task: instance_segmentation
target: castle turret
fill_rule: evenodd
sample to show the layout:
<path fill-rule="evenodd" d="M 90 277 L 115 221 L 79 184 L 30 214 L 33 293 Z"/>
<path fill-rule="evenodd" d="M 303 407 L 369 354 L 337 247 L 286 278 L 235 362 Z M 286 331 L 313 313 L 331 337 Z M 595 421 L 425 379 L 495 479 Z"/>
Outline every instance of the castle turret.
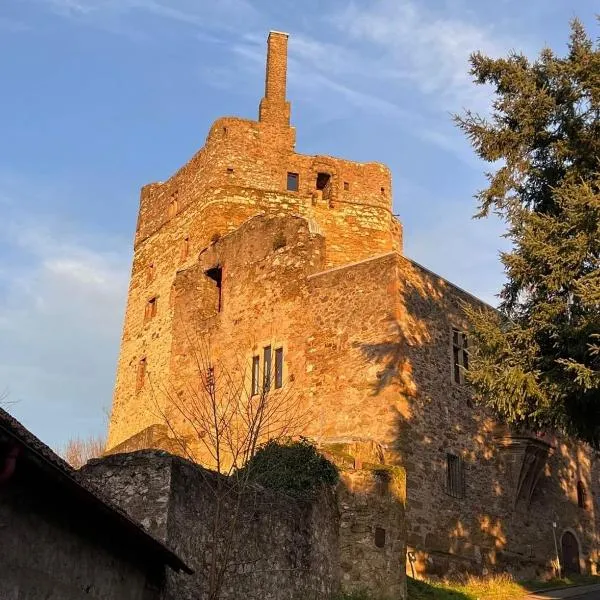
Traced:
<path fill-rule="evenodd" d="M 259 114 L 259 121 L 277 125 L 290 126 L 290 104 L 286 99 L 287 57 L 288 34 L 283 32 L 271 31 L 268 36 L 267 47 L 267 56 L 265 86 L 265 97 L 260 101 Z"/>

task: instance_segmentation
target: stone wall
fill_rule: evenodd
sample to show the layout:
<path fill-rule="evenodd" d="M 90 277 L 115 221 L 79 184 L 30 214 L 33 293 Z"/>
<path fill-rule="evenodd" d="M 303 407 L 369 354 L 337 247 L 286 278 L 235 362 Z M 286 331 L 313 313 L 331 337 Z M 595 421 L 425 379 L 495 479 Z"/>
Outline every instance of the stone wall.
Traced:
<path fill-rule="evenodd" d="M 565 530 L 573 529 L 581 542 L 581 566 L 588 571 L 595 569 L 598 546 L 595 502 L 589 501 L 586 509 L 578 507 L 576 493 L 577 481 L 582 481 L 588 491 L 594 487 L 594 454 L 588 446 L 547 434 L 541 438 L 523 433 L 521 450 L 517 450 L 519 437 L 473 401 L 468 386 L 453 382 L 451 327 L 466 331 L 463 302 L 482 306 L 476 299 L 420 266 L 402 258 L 401 267 L 400 306 L 412 337 L 403 345 L 402 358 L 410 368 L 410 376 L 399 391 L 407 400 L 405 409 L 398 414 L 396 451 L 407 472 L 407 514 L 409 550 L 416 552 L 418 572 L 443 573 L 456 569 L 478 571 L 495 569 L 530 575 L 549 573 L 554 555 L 552 524 L 556 520 L 558 541 Z M 464 464 L 464 497 L 455 497 L 447 492 L 447 453 L 459 456 Z M 538 448 L 546 446 L 546 457 L 531 485 L 523 480 Z"/>
<path fill-rule="evenodd" d="M 222 597 L 226 599 L 253 598 L 268 600 L 328 598 L 336 590 L 338 565 L 336 556 L 338 517 L 333 494 L 325 491 L 315 503 L 297 501 L 257 488 L 245 488 L 241 498 L 234 491 L 226 494 L 218 489 L 218 476 L 186 461 L 163 453 L 140 452 L 131 454 L 116 455 L 88 463 L 83 472 L 85 477 L 101 486 L 111 499 L 186 559 L 195 572 L 192 576 L 170 573 L 166 586 L 169 593 L 180 600 L 193 600 L 206 597 L 211 561 L 215 550 L 220 556 L 219 564 L 228 566 L 223 576 Z M 225 513 L 220 517 L 214 516 L 217 508 Z M 231 553 L 228 559 L 222 559 L 225 552 Z"/>
<path fill-rule="evenodd" d="M 283 348 L 286 390 L 292 389 L 306 421 L 300 432 L 321 444 L 342 440 L 370 440 L 382 447 L 382 464 L 406 467 L 408 497 L 407 538 L 419 573 L 502 568 L 531 572 L 547 570 L 553 557 L 552 522 L 556 522 L 559 541 L 564 531 L 572 530 L 580 542 L 582 568 L 591 569 L 598 559 L 597 523 L 598 464 L 590 448 L 549 434 L 541 441 L 528 435 L 521 443 L 489 413 L 474 404 L 467 386 L 452 381 L 452 328 L 466 330 L 463 303 L 484 307 L 477 299 L 401 255 L 401 226 L 391 213 L 391 179 L 385 166 L 294 153 L 295 131 L 289 126 L 282 68 L 286 41 L 274 34 L 270 45 L 274 96 L 264 102 L 261 121 L 223 118 L 213 124 L 203 149 L 167 182 L 147 185 L 142 192 L 133 266 L 108 442 L 109 450 L 157 445 L 174 450 L 164 430 L 148 442 L 149 434 L 165 427 L 165 417 L 177 421 L 164 387 L 178 394 L 201 376 L 193 354 L 200 348 L 210 348 L 210 360 L 249 384 L 250 363 L 267 346 Z M 447 493 L 447 462 L 449 453 L 463 465 L 464 494 Z M 222 268 L 221 305 L 207 270 Z M 589 492 L 585 509 L 577 506 L 577 481 Z M 286 190 L 287 172 L 298 173 L 299 191 Z M 157 299 L 155 314 L 148 319 L 146 308 L 150 299 Z M 329 174 L 327 185 L 317 185 L 319 173 Z M 190 435 L 189 424 L 178 423 L 181 435 Z M 139 378 L 141 358 L 145 369 Z"/>
<path fill-rule="evenodd" d="M 405 598 L 404 561 L 404 478 L 402 470 L 383 467 L 344 466 L 337 490 L 325 488 L 313 502 L 302 501 L 254 487 L 245 489 L 241 498 L 231 493 L 224 503 L 215 499 L 224 497 L 217 485 L 224 479 L 187 461 L 162 452 L 142 451 L 93 460 L 80 472 L 89 482 L 102 487 L 103 492 L 148 530 L 172 547 L 196 572 L 191 576 L 168 573 L 166 589 L 173 597 L 183 600 L 205 598 L 213 549 L 231 552 L 229 559 L 219 562 L 228 565 L 222 587 L 223 599 L 259 598 L 265 600 L 328 599 L 339 590 L 369 590 L 379 598 Z M 225 516 L 215 519 L 217 506 L 225 512 Z M 219 543 L 212 545 L 215 524 Z"/>
<path fill-rule="evenodd" d="M 194 354 L 202 344 L 210 346 L 213 363 L 246 365 L 235 377 L 245 377 L 247 387 L 252 355 L 260 356 L 265 345 L 284 348 L 286 389 L 292 389 L 307 416 L 301 432 L 321 443 L 339 439 L 375 440 L 384 450 L 383 463 L 406 467 L 408 496 L 407 521 L 409 547 L 417 554 L 417 572 L 439 572 L 456 568 L 474 570 L 508 567 L 516 571 L 546 571 L 554 555 L 551 524 L 559 515 L 559 539 L 565 529 L 572 529 L 580 539 L 582 564 L 589 570 L 597 553 L 594 460 L 589 448 L 547 435 L 548 459 L 541 467 L 524 499 L 520 476 L 532 454 L 526 450 L 518 462 L 506 441 L 510 433 L 473 402 L 467 386 L 455 383 L 452 376 L 452 328 L 466 330 L 462 305 L 479 301 L 393 251 L 356 263 L 328 269 L 324 258 L 327 241 L 304 217 L 263 217 L 251 218 L 236 230 L 211 244 L 194 265 L 177 273 L 172 294 L 172 324 L 169 376 L 174 389 L 182 390 L 200 376 Z M 447 453 L 460 457 L 464 466 L 465 494 L 459 499 L 446 493 Z M 217 310 L 214 285 L 204 273 L 217 264 L 223 267 L 222 306 Z M 577 507 L 576 484 L 581 480 L 589 495 L 587 509 Z M 155 413 L 153 425 L 161 424 Z"/>
<path fill-rule="evenodd" d="M 167 378 L 169 371 L 173 313 L 170 298 L 177 271 L 194 264 L 199 254 L 206 250 L 214 240 L 235 230 L 246 220 L 259 214 L 304 216 L 328 239 L 323 260 L 330 266 L 361 260 L 375 254 L 402 249 L 401 226 L 391 212 L 391 180 L 388 168 L 378 163 L 361 163 L 325 156 L 307 156 L 294 152 L 295 132 L 289 125 L 289 109 L 285 100 L 284 77 L 286 37 L 274 33 L 270 38 L 270 66 L 273 70 L 272 98 L 265 97 L 263 117 L 259 122 L 230 117 L 217 120 L 210 129 L 205 145 L 189 162 L 165 182 L 152 183 L 142 189 L 134 249 L 134 254 L 108 440 L 109 449 L 154 423 L 154 401 L 147 387 L 138 385 L 140 363 L 146 364 L 157 380 Z M 287 172 L 297 173 L 298 191 L 287 190 Z M 328 174 L 329 182 L 325 189 L 317 189 L 318 173 Z M 156 305 L 156 315 L 148 320 L 146 306 L 151 299 Z"/>

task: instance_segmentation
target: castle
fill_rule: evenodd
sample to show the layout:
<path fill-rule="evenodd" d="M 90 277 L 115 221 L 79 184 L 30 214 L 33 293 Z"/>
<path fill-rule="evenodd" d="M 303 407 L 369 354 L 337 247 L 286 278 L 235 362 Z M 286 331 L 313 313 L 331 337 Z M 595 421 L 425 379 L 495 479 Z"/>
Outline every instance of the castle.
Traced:
<path fill-rule="evenodd" d="M 258 121 L 229 117 L 218 119 L 211 127 L 204 147 L 169 180 L 142 187 L 131 276 L 107 448 L 110 453 L 168 446 L 169 433 L 159 415 L 169 413 L 168 399 L 156 400 L 156 382 L 172 382 L 175 388 L 194 373 L 190 332 L 208 344 L 217 361 L 241 360 L 249 365 L 248 384 L 253 390 L 269 380 L 274 395 L 290 384 L 311 416 L 301 432 L 323 446 L 351 448 L 358 468 L 365 462 L 403 466 L 407 474 L 406 537 L 410 567 L 421 573 L 442 573 L 457 569 L 479 571 L 507 568 L 532 574 L 548 570 L 558 551 L 566 570 L 595 572 L 598 550 L 596 515 L 600 478 L 596 457 L 587 446 L 551 435 L 515 434 L 474 403 L 463 377 L 468 365 L 468 344 L 463 304 L 485 307 L 477 299 L 403 255 L 401 224 L 392 213 L 392 181 L 385 165 L 297 153 L 286 92 L 288 34 L 269 33 L 265 93 L 260 103 Z"/>

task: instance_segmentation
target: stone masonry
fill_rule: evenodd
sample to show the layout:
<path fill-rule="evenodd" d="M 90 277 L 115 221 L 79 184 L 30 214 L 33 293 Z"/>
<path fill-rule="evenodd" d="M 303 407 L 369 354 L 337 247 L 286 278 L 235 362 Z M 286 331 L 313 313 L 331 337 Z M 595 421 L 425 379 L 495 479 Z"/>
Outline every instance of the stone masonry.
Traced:
<path fill-rule="evenodd" d="M 340 590 L 368 590 L 377 598 L 395 600 L 405 599 L 404 562 L 404 502 L 405 480 L 402 468 L 375 468 L 365 465 L 358 469 L 344 464 L 345 446 L 330 449 L 341 470 L 340 481 L 335 489 L 324 487 L 313 500 L 293 498 L 252 485 L 226 493 L 215 492 L 218 475 L 181 458 L 159 451 L 140 451 L 109 456 L 89 462 L 80 473 L 88 483 L 99 485 L 108 496 L 155 537 L 176 550 L 195 571 L 192 575 L 167 571 L 164 587 L 165 598 L 192 600 L 206 598 L 210 568 L 216 553 L 225 572 L 220 597 L 225 599 L 296 600 L 328 600 Z M 377 531 L 382 543 L 377 546 L 372 543 L 373 531 Z M 219 509 L 224 516 L 216 517 L 217 496 L 222 499 Z M 230 559 L 222 557 L 227 549 Z"/>
<path fill-rule="evenodd" d="M 323 447 L 339 444 L 373 444 L 381 450 L 367 462 L 387 467 L 404 466 L 407 474 L 407 539 L 412 564 L 417 573 L 503 569 L 531 573 L 549 571 L 554 555 L 553 526 L 572 568 L 595 572 L 599 552 L 596 516 L 600 478 L 596 456 L 587 446 L 554 436 L 512 432 L 474 403 L 461 375 L 466 363 L 455 364 L 462 350 L 456 347 L 467 327 L 462 306 L 466 303 L 490 310 L 477 299 L 402 255 L 402 227 L 393 215 L 390 170 L 380 164 L 297 154 L 286 93 L 287 34 L 271 32 L 268 43 L 266 86 L 257 121 L 228 117 L 214 122 L 203 149 L 167 181 L 142 188 L 131 279 L 108 440 L 109 453 L 157 446 L 173 451 L 173 434 L 165 428 L 164 415 L 172 414 L 169 399 L 159 392 L 166 384 L 179 392 L 198 377 L 194 353 L 201 344 L 210 348 L 214 364 L 244 364 L 245 387 L 251 387 L 251 366 L 256 358 L 264 371 L 264 348 L 280 351 L 283 389 L 293 389 L 308 417 L 301 432 Z M 564 540 L 576 538 L 576 557 Z M 370 531 L 372 545 L 380 542 L 373 525 Z"/>

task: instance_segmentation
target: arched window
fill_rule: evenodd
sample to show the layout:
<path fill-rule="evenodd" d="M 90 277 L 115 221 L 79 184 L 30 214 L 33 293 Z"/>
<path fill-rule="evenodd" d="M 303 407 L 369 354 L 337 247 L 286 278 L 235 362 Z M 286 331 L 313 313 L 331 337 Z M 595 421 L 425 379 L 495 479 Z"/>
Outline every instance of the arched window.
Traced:
<path fill-rule="evenodd" d="M 587 504 L 586 494 L 586 490 L 584 484 L 580 481 L 578 481 L 577 486 L 577 499 L 579 507 L 585 509 Z"/>

